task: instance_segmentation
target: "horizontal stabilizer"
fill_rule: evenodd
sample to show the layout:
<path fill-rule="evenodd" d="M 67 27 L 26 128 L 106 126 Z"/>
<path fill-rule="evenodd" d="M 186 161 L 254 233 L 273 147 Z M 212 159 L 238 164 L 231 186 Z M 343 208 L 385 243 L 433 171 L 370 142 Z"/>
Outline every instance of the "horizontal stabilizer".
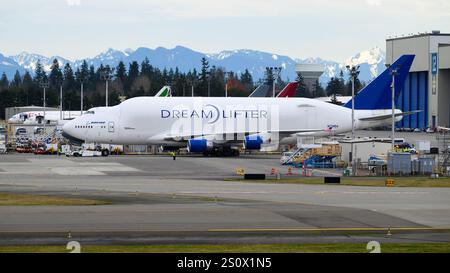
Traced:
<path fill-rule="evenodd" d="M 392 114 L 386 114 L 384 115 L 373 116 L 371 117 L 361 118 L 358 120 L 365 121 L 376 121 L 381 120 L 388 119 L 392 117 Z M 394 113 L 395 117 L 402 116 L 412 115 L 423 111 L 421 110 L 415 110 L 417 111 L 413 111 L 398 113 Z"/>

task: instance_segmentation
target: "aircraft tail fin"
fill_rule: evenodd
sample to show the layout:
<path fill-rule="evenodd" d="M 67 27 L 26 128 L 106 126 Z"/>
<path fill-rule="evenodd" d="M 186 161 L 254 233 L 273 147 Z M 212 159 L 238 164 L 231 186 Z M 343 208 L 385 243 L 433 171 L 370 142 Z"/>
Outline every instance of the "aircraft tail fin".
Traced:
<path fill-rule="evenodd" d="M 295 97 L 295 93 L 297 88 L 299 84 L 299 82 L 291 82 L 293 83 L 288 83 L 285 87 L 277 96 L 278 97 Z"/>
<path fill-rule="evenodd" d="M 371 82 L 356 95 L 354 99 L 355 101 L 355 109 L 363 110 L 392 109 L 391 96 L 392 77 L 390 73 L 391 69 L 397 69 L 397 74 L 395 78 L 395 96 L 397 97 L 402 89 L 414 59 L 415 55 L 403 55 L 395 61 L 392 65 Z M 343 107 L 352 108 L 352 100 L 349 100 Z"/>
<path fill-rule="evenodd" d="M 269 86 L 265 84 L 261 84 L 248 96 L 251 97 L 266 97 L 268 93 L 269 89 Z"/>
<path fill-rule="evenodd" d="M 158 93 L 154 96 L 157 97 L 170 97 L 172 96 L 171 87 L 169 86 L 163 86 L 159 92 L 158 90 Z"/>

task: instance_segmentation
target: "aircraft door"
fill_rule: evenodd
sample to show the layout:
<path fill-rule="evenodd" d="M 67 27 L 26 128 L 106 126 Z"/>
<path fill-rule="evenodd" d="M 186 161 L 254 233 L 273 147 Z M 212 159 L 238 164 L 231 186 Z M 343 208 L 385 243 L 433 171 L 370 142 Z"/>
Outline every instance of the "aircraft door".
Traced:
<path fill-rule="evenodd" d="M 114 122 L 108 122 L 108 132 L 110 133 L 114 133 Z"/>

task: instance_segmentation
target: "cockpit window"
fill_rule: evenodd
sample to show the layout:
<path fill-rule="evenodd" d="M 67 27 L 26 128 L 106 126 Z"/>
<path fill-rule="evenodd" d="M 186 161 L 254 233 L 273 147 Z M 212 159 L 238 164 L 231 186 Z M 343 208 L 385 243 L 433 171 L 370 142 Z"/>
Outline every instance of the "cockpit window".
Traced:
<path fill-rule="evenodd" d="M 95 114 L 95 112 L 93 111 L 86 111 L 85 114 Z"/>

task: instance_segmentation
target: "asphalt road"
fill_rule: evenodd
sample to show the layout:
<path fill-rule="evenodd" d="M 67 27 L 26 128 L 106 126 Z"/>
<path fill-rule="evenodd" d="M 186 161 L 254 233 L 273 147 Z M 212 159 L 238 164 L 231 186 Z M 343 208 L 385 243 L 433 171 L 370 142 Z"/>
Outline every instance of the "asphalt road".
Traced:
<path fill-rule="evenodd" d="M 251 172 L 269 172 L 273 166 L 281 172 L 287 172 L 287 167 L 279 167 L 279 157 L 244 156 L 239 158 L 178 157 L 174 162 L 171 157 L 151 156 L 130 156 L 99 158 L 69 158 L 53 156 L 1 155 L 0 160 L 0 192 L 12 192 L 81 197 L 113 201 L 113 205 L 99 206 L 31 206 L 27 207 L 9 206 L 0 207 L 0 244 L 53 243 L 64 241 L 68 232 L 89 243 L 184 243 L 245 242 L 249 243 L 296 242 L 351 242 L 373 238 L 382 240 L 407 242 L 424 241 L 450 241 L 450 233 L 445 229 L 450 228 L 450 188 L 388 188 L 321 185 L 294 185 L 284 184 L 228 182 L 222 179 L 235 176 L 235 168 L 241 167 Z M 393 236 L 384 237 L 388 228 L 392 228 Z M 299 176 L 300 170 L 294 170 Z"/>

